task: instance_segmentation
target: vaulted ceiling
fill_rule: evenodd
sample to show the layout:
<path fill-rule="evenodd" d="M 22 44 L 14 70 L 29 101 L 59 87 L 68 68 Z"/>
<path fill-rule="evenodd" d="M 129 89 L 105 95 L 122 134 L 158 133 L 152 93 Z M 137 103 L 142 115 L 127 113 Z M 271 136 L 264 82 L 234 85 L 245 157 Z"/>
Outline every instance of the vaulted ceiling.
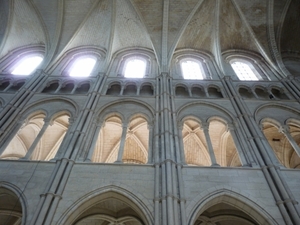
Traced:
<path fill-rule="evenodd" d="M 39 0 L 10 0 L 0 2 L 0 59 L 18 47 L 40 45 L 45 46 L 45 61 L 48 68 L 53 64 L 65 53 L 69 50 L 77 47 L 90 46 L 97 48 L 105 52 L 107 61 L 115 54 L 121 50 L 128 49 L 144 48 L 153 51 L 162 70 L 167 70 L 174 52 L 179 49 L 195 49 L 211 53 L 218 61 L 224 51 L 236 49 L 250 51 L 260 54 L 271 64 L 281 64 L 281 53 L 290 52 L 300 54 L 300 2 L 296 0 L 253 0 L 249 1 L 241 0 L 110 0 L 53 0 L 49 1 Z"/>

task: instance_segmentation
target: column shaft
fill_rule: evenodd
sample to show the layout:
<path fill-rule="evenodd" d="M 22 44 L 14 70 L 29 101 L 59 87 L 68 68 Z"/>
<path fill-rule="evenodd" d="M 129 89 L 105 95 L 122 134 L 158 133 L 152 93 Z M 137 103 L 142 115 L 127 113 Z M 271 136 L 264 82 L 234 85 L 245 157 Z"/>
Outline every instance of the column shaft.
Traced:
<path fill-rule="evenodd" d="M 123 155 L 124 151 L 127 132 L 127 125 L 123 125 L 122 128 L 122 133 L 120 143 L 118 155 L 116 163 L 117 162 L 122 162 Z"/>
<path fill-rule="evenodd" d="M 203 128 L 203 129 L 205 136 L 208 149 L 208 150 L 210 157 L 212 166 L 220 166 L 217 163 L 214 152 L 212 144 L 210 137 L 209 132 L 207 125 L 206 124 Z"/>
<path fill-rule="evenodd" d="M 94 136 L 92 140 L 92 143 L 88 151 L 87 157 L 86 157 L 85 161 L 91 162 L 92 160 L 93 155 L 95 148 L 95 147 L 97 143 L 100 131 L 102 127 L 102 123 L 101 123 L 99 124 L 98 124 L 95 131 Z"/>
<path fill-rule="evenodd" d="M 147 162 L 148 164 L 153 162 L 153 126 L 148 125 L 149 136 L 148 147 L 148 162 Z"/>
<path fill-rule="evenodd" d="M 282 132 L 288 140 L 289 142 L 292 146 L 299 157 L 300 157 L 300 148 L 294 139 L 291 135 L 290 132 L 283 128 L 283 129 L 280 130 L 281 134 Z"/>
<path fill-rule="evenodd" d="M 37 146 L 37 145 L 40 141 L 49 125 L 50 125 L 50 120 L 45 120 L 44 124 L 42 128 L 39 132 L 37 136 L 32 144 L 28 150 L 26 154 L 23 158 L 24 159 L 30 159 L 33 152 Z"/>
<path fill-rule="evenodd" d="M 238 151 L 239 156 L 242 166 L 247 166 L 248 164 L 244 156 L 244 154 L 240 145 L 238 138 L 237 138 L 235 130 L 231 129 L 229 129 L 231 135 L 233 139 L 234 143 L 236 147 L 237 153 Z"/>

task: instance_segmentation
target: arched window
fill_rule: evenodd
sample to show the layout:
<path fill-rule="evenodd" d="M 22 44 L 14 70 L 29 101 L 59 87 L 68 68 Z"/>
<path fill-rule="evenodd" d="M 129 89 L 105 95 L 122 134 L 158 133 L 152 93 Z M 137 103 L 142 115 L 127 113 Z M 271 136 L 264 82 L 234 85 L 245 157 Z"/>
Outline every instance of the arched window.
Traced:
<path fill-rule="evenodd" d="M 263 132 L 266 138 L 274 152 L 279 162 L 284 166 L 288 168 L 300 169 L 300 156 L 299 152 L 300 134 L 300 130 L 299 121 L 296 121 L 282 126 L 276 121 L 265 119 L 262 123 Z"/>
<path fill-rule="evenodd" d="M 180 64 L 181 69 L 184 79 L 200 79 L 200 80 L 204 79 L 205 76 L 204 73 L 201 63 L 197 60 L 190 58 L 186 58 L 182 60 L 181 59 Z"/>
<path fill-rule="evenodd" d="M 11 72 L 11 74 L 16 75 L 28 75 L 32 73 L 39 65 L 42 62 L 43 58 L 41 55 L 29 55 L 25 56 L 17 62 L 15 66 L 13 66 L 13 68 Z"/>
<path fill-rule="evenodd" d="M 122 156 L 118 159 L 124 163 L 137 164 L 146 164 L 148 160 L 148 151 L 149 133 L 147 121 L 141 117 L 137 117 L 131 120 L 128 127 L 122 127 L 122 122 L 120 118 L 116 116 L 113 116 L 106 119 L 105 123 L 98 135 L 98 140 L 95 146 L 94 153 L 93 152 L 92 162 L 113 163 L 117 161 L 119 156 Z M 126 129 L 126 135 L 122 141 L 122 135 L 123 129 Z M 123 147 L 120 148 L 122 142 L 124 142 Z M 118 152 L 123 152 L 122 155 Z"/>
<path fill-rule="evenodd" d="M 234 60 L 230 61 L 230 63 L 232 67 L 239 79 L 239 80 L 250 81 L 255 81 L 260 80 L 262 79 L 258 72 L 257 71 L 251 63 L 245 60 L 239 59 L 238 60 Z"/>
<path fill-rule="evenodd" d="M 27 159 L 48 161 L 54 158 L 59 148 L 68 129 L 69 123 L 69 115 L 65 114 L 56 117 L 51 120 L 48 117 L 45 121 L 45 116 L 42 112 L 35 115 L 30 117 L 29 117 L 22 127 L 19 130 L 0 156 L 0 159 L 9 159 L 14 160 L 22 158 Z"/>
<path fill-rule="evenodd" d="M 146 74 L 147 64 L 146 59 L 142 58 L 144 57 L 135 56 L 129 58 L 125 61 L 123 73 L 125 78 L 143 78 Z"/>
<path fill-rule="evenodd" d="M 83 56 L 76 58 L 73 62 L 68 72 L 71 77 L 88 77 L 91 73 L 96 63 L 96 58 L 92 56 Z"/>

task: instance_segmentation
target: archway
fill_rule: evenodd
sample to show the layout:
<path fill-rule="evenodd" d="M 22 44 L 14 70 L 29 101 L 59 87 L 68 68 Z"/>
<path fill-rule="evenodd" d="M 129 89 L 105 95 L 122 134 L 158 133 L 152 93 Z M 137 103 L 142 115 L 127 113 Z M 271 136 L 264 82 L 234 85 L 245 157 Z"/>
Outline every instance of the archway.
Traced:
<path fill-rule="evenodd" d="M 267 140 L 274 152 L 279 162 L 284 166 L 288 168 L 295 168 L 300 169 L 300 158 L 297 154 L 294 147 L 291 144 L 284 133 L 288 133 L 291 138 L 299 147 L 300 139 L 300 129 L 298 123 L 291 123 L 283 127 L 277 122 L 270 119 L 265 119 L 262 123 L 262 129 L 265 136 Z"/>
<path fill-rule="evenodd" d="M 211 162 L 207 149 L 205 137 L 203 131 L 201 130 L 201 126 L 198 121 L 191 119 L 187 119 L 184 123 L 182 131 L 183 140 L 185 157 L 186 162 L 188 165 L 205 166 L 210 166 Z"/>
<path fill-rule="evenodd" d="M 2 159 L 17 159 L 24 158 L 34 160 L 43 160 L 48 161 L 55 157 L 58 150 L 67 131 L 69 124 L 69 115 L 63 112 L 61 112 L 55 117 L 50 120 L 48 117 L 45 121 L 45 113 L 37 113 L 32 116 L 28 117 L 27 121 L 23 125 L 5 149 L 3 153 L 0 157 Z"/>
<path fill-rule="evenodd" d="M 9 225 L 21 225 L 22 221 L 23 212 L 22 211 L 22 206 L 17 195 L 15 193 L 8 189 L 3 187 L 0 187 L 0 224 Z"/>
<path fill-rule="evenodd" d="M 219 190 L 204 197 L 195 209 L 189 224 L 194 225 L 232 225 L 230 224 L 239 225 L 264 225 L 277 224 L 273 218 L 262 208 L 258 204 L 243 196 L 237 193 L 224 189 L 226 190 Z"/>
<path fill-rule="evenodd" d="M 128 126 L 122 127 L 122 121 L 120 117 L 113 115 L 106 119 L 104 124 L 102 128 L 99 133 L 97 143 L 96 143 L 92 159 L 93 162 L 109 163 L 113 163 L 117 160 L 120 149 L 120 144 L 122 140 L 122 130 L 126 131 L 126 136 L 123 137 L 125 143 L 123 148 L 122 162 L 126 163 L 137 164 L 146 164 L 148 160 L 148 152 L 149 132 L 147 127 L 148 123 L 142 116 L 136 116 L 132 118 Z"/>
<path fill-rule="evenodd" d="M 224 121 L 220 118 L 215 117 L 215 118 L 210 119 L 209 126 L 209 133 L 213 147 L 217 162 L 220 166 L 229 167 L 239 167 L 241 166 L 241 162 L 238 153 L 236 149 L 236 143 L 234 143 L 231 133 L 228 128 L 226 122 Z"/>
<path fill-rule="evenodd" d="M 70 208 L 68 210 L 58 222 L 57 224 L 61 224 L 84 225 L 88 224 L 113 225 L 121 224 L 128 225 L 142 225 L 151 224 L 148 210 L 142 202 L 130 193 L 125 190 L 118 188 L 115 191 L 115 187 L 109 187 L 110 191 L 101 190 L 97 190 L 84 196 L 80 199 Z"/>

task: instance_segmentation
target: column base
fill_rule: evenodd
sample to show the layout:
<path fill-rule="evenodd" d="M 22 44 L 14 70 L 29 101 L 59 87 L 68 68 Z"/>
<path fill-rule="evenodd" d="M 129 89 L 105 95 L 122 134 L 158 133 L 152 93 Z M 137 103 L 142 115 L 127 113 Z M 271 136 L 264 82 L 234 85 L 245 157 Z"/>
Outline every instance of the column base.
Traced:
<path fill-rule="evenodd" d="M 218 164 L 212 164 L 211 167 L 220 167 L 220 165 Z"/>

